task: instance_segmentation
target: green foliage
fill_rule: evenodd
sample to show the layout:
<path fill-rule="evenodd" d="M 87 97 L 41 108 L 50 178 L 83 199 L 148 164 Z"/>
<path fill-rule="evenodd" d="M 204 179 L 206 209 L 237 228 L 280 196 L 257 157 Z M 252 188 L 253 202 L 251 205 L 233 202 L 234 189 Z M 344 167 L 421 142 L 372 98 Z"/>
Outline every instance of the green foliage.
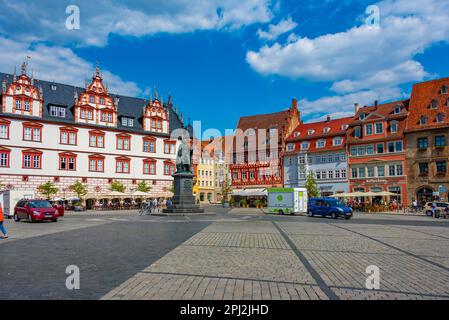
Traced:
<path fill-rule="evenodd" d="M 227 202 L 229 200 L 229 196 L 232 192 L 232 189 L 229 178 L 226 175 L 226 178 L 224 182 L 223 183 L 221 191 L 223 198 L 223 202 Z"/>
<path fill-rule="evenodd" d="M 87 190 L 86 186 L 79 181 L 78 181 L 73 184 L 74 185 L 69 186 L 69 188 L 68 189 L 76 194 L 79 199 L 83 199 L 83 197 L 87 195 Z"/>
<path fill-rule="evenodd" d="M 319 195 L 318 189 L 314 174 L 313 172 L 310 172 L 307 177 L 307 178 L 305 186 L 308 192 L 308 197 L 312 198 L 314 197 L 318 197 Z"/>
<path fill-rule="evenodd" d="M 55 185 L 55 184 L 49 181 L 45 183 L 39 186 L 38 185 L 37 191 L 46 197 L 46 199 L 50 199 L 59 192 L 59 190 Z"/>
<path fill-rule="evenodd" d="M 152 188 L 148 185 L 147 185 L 145 181 L 140 181 L 142 182 L 138 183 L 136 190 L 142 192 L 148 193 L 151 189 Z"/>
<path fill-rule="evenodd" d="M 126 188 L 121 182 L 117 181 L 113 181 L 110 185 L 110 191 L 122 192 L 123 194 L 126 190 Z"/>

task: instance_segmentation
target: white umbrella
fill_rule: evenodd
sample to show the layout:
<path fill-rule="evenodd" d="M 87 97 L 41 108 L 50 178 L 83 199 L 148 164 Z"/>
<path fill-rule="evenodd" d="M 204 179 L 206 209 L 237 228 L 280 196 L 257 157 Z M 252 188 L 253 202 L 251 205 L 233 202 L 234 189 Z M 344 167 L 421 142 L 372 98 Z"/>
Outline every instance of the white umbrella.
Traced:
<path fill-rule="evenodd" d="M 67 198 L 68 201 L 75 202 L 81 200 L 77 197 L 71 197 Z"/>
<path fill-rule="evenodd" d="M 108 193 L 107 196 L 110 197 L 116 197 L 118 198 L 123 197 L 128 195 L 125 193 L 120 192 L 116 191 L 112 191 Z"/>
<path fill-rule="evenodd" d="M 59 201 L 64 201 L 65 199 L 59 197 L 55 197 L 51 200 L 56 202 Z"/>
<path fill-rule="evenodd" d="M 144 192 L 140 191 L 134 191 L 136 192 L 132 193 L 132 196 L 137 197 L 146 197 L 150 196 L 149 193 Z"/>

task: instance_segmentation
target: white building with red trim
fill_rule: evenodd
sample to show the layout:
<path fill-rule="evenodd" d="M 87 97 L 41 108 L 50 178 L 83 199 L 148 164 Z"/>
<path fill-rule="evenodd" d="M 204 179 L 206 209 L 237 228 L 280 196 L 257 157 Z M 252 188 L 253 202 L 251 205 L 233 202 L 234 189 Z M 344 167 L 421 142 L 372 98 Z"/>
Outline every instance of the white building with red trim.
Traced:
<path fill-rule="evenodd" d="M 84 182 L 90 194 L 100 194 L 109 192 L 109 184 L 113 181 L 120 181 L 126 186 L 128 192 L 132 192 L 140 181 L 146 181 L 151 187 L 150 194 L 154 197 L 169 197 L 175 165 L 176 140 L 170 140 L 170 134 L 173 130 L 184 128 L 191 132 L 191 126 L 184 126 L 183 120 L 174 109 L 171 98 L 164 104 L 157 95 L 154 99 L 147 100 L 110 94 L 103 81 L 99 68 L 95 71 L 90 84 L 83 88 L 37 80 L 27 75 L 25 63 L 19 76 L 0 73 L 1 90 L 0 103 L 0 182 L 4 189 L 31 190 L 48 181 L 54 182 L 61 192 L 58 196 L 67 197 L 72 195 L 67 187 L 78 181 Z"/>

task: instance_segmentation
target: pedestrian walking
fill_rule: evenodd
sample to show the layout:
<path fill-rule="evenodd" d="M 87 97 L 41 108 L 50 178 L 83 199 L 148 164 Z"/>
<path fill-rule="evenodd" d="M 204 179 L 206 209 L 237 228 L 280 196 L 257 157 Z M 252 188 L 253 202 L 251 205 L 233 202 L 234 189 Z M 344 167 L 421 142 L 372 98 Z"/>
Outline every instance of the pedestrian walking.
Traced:
<path fill-rule="evenodd" d="M 1 204 L 0 205 L 0 230 L 3 234 L 2 239 L 7 239 L 8 237 L 7 231 L 4 226 L 4 219 L 3 208 Z"/>
<path fill-rule="evenodd" d="M 432 202 L 431 208 L 433 217 L 436 217 L 436 212 L 437 206 L 435 202 L 433 204 Z"/>
<path fill-rule="evenodd" d="M 155 211 L 155 212 L 159 212 L 158 204 L 158 200 L 155 198 L 153 201 L 153 207 Z"/>

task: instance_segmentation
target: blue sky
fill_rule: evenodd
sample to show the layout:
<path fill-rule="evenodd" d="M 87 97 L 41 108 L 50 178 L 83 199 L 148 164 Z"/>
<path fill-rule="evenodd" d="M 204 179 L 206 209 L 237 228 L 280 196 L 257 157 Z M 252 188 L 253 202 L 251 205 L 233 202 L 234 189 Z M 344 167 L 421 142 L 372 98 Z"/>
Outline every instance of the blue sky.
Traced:
<path fill-rule="evenodd" d="M 186 118 L 203 121 L 203 127 L 234 128 L 240 116 L 279 111 L 289 107 L 293 97 L 297 97 L 304 121 L 318 120 L 329 114 L 335 117 L 350 115 L 356 102 L 363 104 L 405 98 L 410 92 L 412 83 L 438 77 L 449 76 L 448 48 L 449 30 L 449 1 L 425 0 L 344 1 L 240 0 L 185 0 L 119 1 L 101 0 L 95 1 L 24 1 L 0 0 L 0 48 L 0 71 L 12 72 L 14 64 L 19 65 L 27 55 L 31 56 L 30 65 L 38 78 L 79 85 L 91 76 L 96 61 L 100 61 L 105 80 L 113 92 L 148 98 L 150 88 L 156 85 L 160 94 L 166 97 L 170 91 Z M 66 8 L 71 3 L 80 8 L 80 30 L 65 29 Z M 370 4 L 379 7 L 380 25 L 366 25 L 366 9 Z"/>

